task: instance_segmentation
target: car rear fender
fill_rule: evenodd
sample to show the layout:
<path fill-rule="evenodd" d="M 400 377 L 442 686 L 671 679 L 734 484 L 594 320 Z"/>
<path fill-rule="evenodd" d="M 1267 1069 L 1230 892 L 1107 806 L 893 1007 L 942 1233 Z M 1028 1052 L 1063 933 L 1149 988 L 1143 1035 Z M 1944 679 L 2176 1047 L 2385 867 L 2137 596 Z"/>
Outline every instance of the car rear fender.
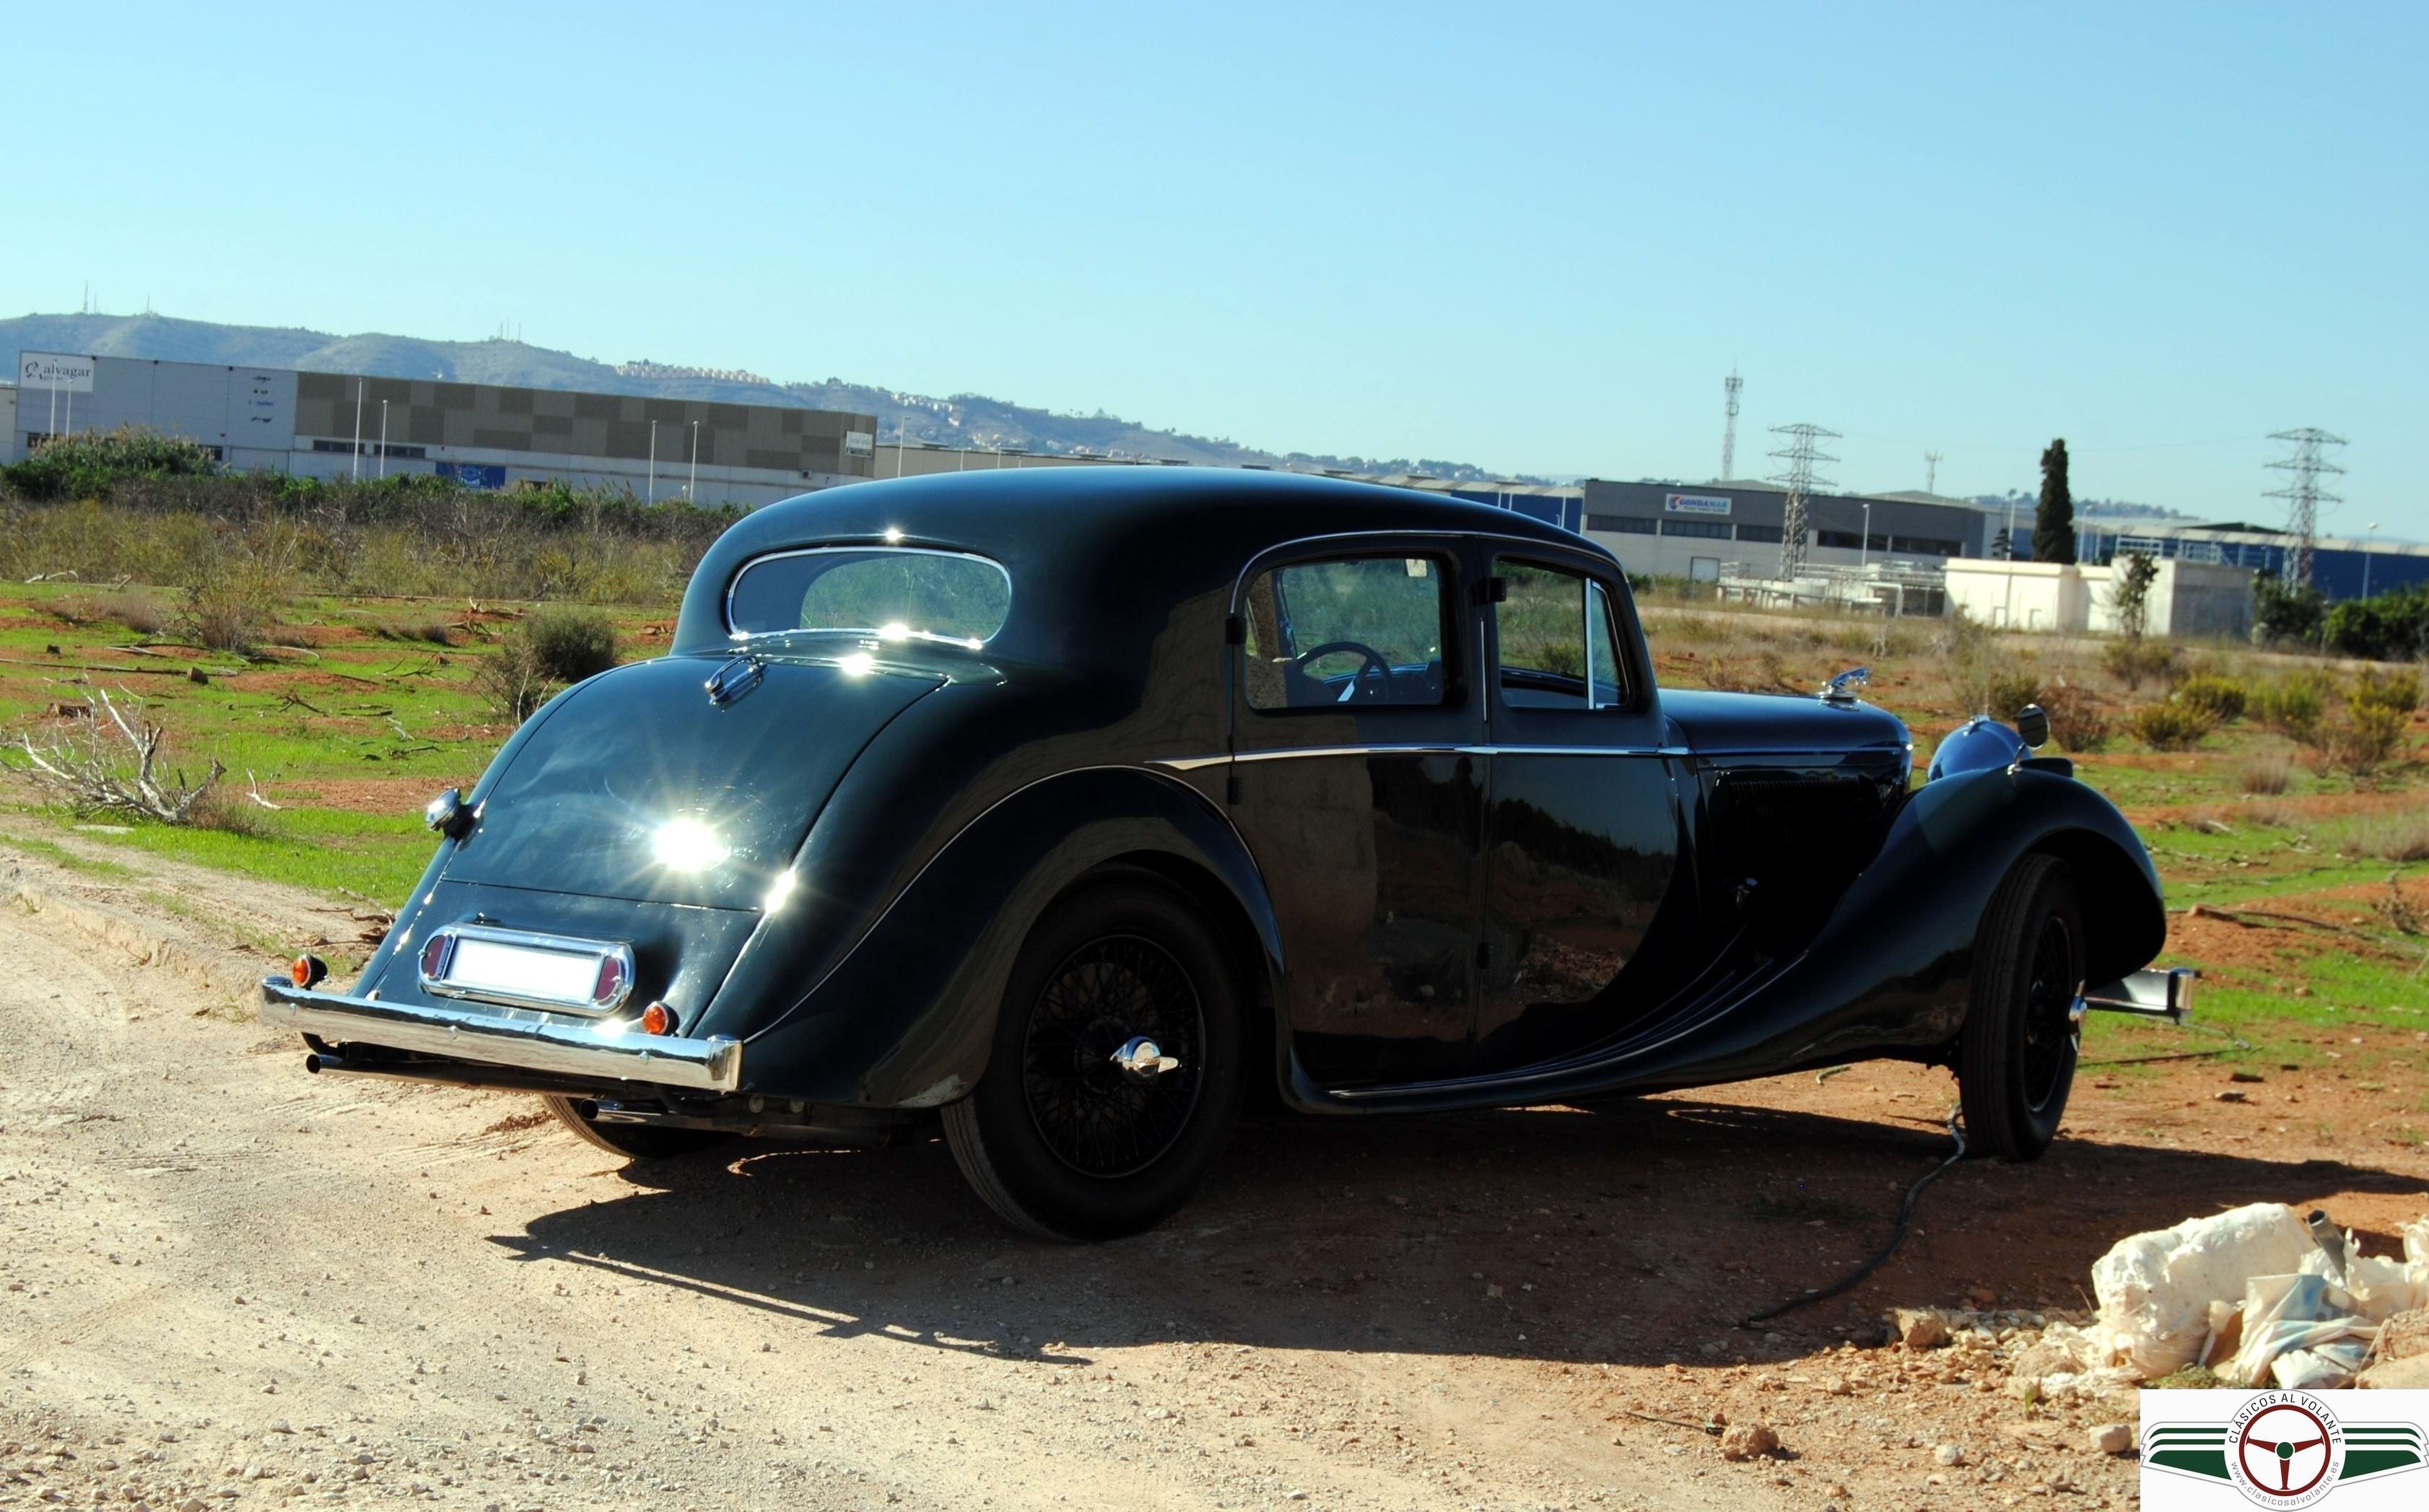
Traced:
<path fill-rule="evenodd" d="M 1283 957 L 1264 886 L 1247 847 L 1219 807 L 1175 777 L 1129 766 L 1098 766 L 1033 781 L 1000 800 L 955 834 L 824 975 L 748 1044 L 754 1086 L 769 1093 L 816 1102 L 888 1107 L 936 1106 L 967 1093 L 986 1069 L 997 1016 L 1012 966 L 1032 928 L 1053 901 L 1088 872 L 1114 862 L 1146 860 L 1195 870 L 1202 888 L 1217 888 L 1237 913 L 1217 928 L 1245 924 L 1265 981 L 1243 983 L 1256 1001 L 1278 1000 Z M 727 992 L 762 993 L 768 984 L 729 981 Z"/>

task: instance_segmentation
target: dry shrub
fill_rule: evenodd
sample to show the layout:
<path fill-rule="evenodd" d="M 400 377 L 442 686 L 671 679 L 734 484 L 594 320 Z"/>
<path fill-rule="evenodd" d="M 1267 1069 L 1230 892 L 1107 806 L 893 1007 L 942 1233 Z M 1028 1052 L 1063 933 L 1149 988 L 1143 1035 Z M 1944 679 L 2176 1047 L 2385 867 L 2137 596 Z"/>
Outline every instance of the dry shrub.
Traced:
<path fill-rule="evenodd" d="M 2375 812 L 2359 816 L 2346 825 L 2338 839 L 2337 848 L 2345 854 L 2407 863 L 2429 860 L 2429 811 L 2415 808 Z"/>
<path fill-rule="evenodd" d="M 115 814 L 174 825 L 191 824 L 225 769 L 214 759 L 199 781 L 190 782 L 184 771 L 167 764 L 167 731 L 147 717 L 143 699 L 123 691 L 119 700 L 96 685 L 84 716 L 44 733 L 20 732 L 17 745 L 34 780 L 78 814 Z"/>
<path fill-rule="evenodd" d="M 2051 734 L 2062 750 L 2074 753 L 2089 753 L 2104 749 L 2113 736 L 2113 724 L 2090 690 L 2060 680 L 2041 691 L 2040 701 L 2049 719 Z"/>
<path fill-rule="evenodd" d="M 2022 663 L 1991 667 L 1988 676 L 1985 712 L 2003 721 L 2011 721 L 2025 705 L 2041 702 L 2044 691 L 2043 681 L 2037 668 Z"/>
<path fill-rule="evenodd" d="M 2247 702 L 2246 689 L 2240 684 L 2222 676 L 2206 673 L 2194 673 L 2177 682 L 2172 697 L 2176 703 L 2204 712 L 2215 724 L 2231 722 L 2243 716 Z"/>
<path fill-rule="evenodd" d="M 2143 706 L 2127 718 L 2127 728 L 2136 737 L 2156 750 L 2182 750 L 2193 748 L 2215 728 L 2214 721 L 2198 710 L 2173 702 Z"/>
<path fill-rule="evenodd" d="M 2110 640 L 2102 650 L 2103 666 L 2130 691 L 2139 690 L 2145 682 L 2172 682 L 2179 668 L 2177 649 L 2168 642 L 2133 638 Z"/>
<path fill-rule="evenodd" d="M 91 597 L 79 597 L 60 600 L 53 605 L 54 613 L 76 625 L 102 622 L 114 623 L 143 636 L 157 635 L 171 626 L 173 616 L 150 598 L 140 593 L 121 591 Z"/>
<path fill-rule="evenodd" d="M 509 629 L 502 637 L 497 653 L 486 660 L 473 679 L 500 717 L 519 721 L 528 716 L 559 689 L 616 666 L 617 649 L 613 622 L 602 613 L 575 608 L 543 608 Z"/>
<path fill-rule="evenodd" d="M 268 637 L 291 589 L 306 543 L 303 531 L 289 521 L 267 520 L 215 543 L 188 565 L 180 579 L 188 596 L 178 630 L 205 648 L 241 654 L 250 653 Z"/>
<path fill-rule="evenodd" d="M 2238 775 L 2241 790 L 2247 794 L 2275 796 L 2285 793 L 2291 785 L 2293 767 L 2290 758 L 2282 750 L 2255 754 L 2240 764 Z"/>

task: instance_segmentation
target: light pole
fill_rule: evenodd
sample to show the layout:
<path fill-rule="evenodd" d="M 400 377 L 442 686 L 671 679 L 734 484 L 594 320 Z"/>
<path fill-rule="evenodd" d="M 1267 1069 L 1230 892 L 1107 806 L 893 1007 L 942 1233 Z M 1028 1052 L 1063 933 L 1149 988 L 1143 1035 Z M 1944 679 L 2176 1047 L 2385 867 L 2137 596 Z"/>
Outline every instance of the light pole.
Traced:
<path fill-rule="evenodd" d="M 358 380 L 357 403 L 355 411 L 350 482 L 359 482 L 359 460 L 363 425 L 364 384 Z"/>
<path fill-rule="evenodd" d="M 687 502 L 697 503 L 696 490 L 700 420 L 690 421 L 691 436 L 690 475 L 686 490 Z"/>
<path fill-rule="evenodd" d="M 385 465 L 388 455 L 388 400 L 384 398 L 381 408 L 380 452 L 377 475 L 382 480 L 385 476 Z"/>
<path fill-rule="evenodd" d="M 1869 524 L 1870 503 L 1868 500 L 1862 502 L 1863 518 L 1863 537 L 1859 550 L 1859 571 L 1869 567 Z"/>
<path fill-rule="evenodd" d="M 648 502 L 653 504 L 654 499 L 656 441 L 657 437 L 658 422 L 654 420 L 651 421 L 648 495 Z"/>
<path fill-rule="evenodd" d="M 2371 521 L 2366 527 L 2369 534 L 2366 537 L 2364 556 L 2361 597 L 2367 600 L 2371 595 L 2371 549 L 2374 544 L 2374 533 L 2379 527 L 2379 522 Z"/>

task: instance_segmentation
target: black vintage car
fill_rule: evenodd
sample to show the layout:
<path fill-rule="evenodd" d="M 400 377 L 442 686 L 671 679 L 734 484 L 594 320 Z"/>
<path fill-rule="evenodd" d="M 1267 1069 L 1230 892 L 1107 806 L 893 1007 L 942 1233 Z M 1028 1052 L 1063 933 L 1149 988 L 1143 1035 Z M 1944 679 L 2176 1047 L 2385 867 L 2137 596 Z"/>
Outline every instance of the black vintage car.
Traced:
<path fill-rule="evenodd" d="M 1659 691 L 1620 563 L 1578 535 L 1499 509 L 1378 486 L 1250 471 L 1051 468 L 840 487 L 759 510 L 718 540 L 692 577 L 667 657 L 619 667 L 561 694 L 514 733 L 473 790 L 431 804 L 438 854 L 351 993 L 319 991 L 316 961 L 265 982 L 264 1020 L 303 1031 L 312 1070 L 537 1091 L 584 1138 L 628 1158 L 666 1157 L 739 1134 L 845 1144 L 942 1132 L 974 1188 L 1006 1220 L 1045 1236 L 1085 1239 L 1139 1230 L 1181 1206 L 1215 1160 L 1252 1083 L 1308 1114 L 1374 1114 L 1582 1101 L 1886 1056 L 1953 1066 L 1975 1148 L 2028 1160 L 2052 1140 L 2072 1081 L 2080 1013 L 2105 999 L 2174 1012 L 2183 983 L 2141 969 L 2164 943 L 2160 891 L 2145 849 L 2115 808 L 2001 725 L 1970 724 L 1918 788 L 1905 726 L 1839 684 L 1812 698 Z"/>

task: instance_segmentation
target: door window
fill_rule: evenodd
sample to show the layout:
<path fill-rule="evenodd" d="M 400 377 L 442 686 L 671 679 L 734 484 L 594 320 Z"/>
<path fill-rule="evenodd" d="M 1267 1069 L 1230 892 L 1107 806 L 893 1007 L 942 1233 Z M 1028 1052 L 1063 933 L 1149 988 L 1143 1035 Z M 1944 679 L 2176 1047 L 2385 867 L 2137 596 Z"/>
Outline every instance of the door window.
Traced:
<path fill-rule="evenodd" d="M 1446 702 L 1446 571 L 1439 559 L 1393 555 L 1356 557 L 1291 565 L 1264 571 L 1250 582 L 1246 600 L 1245 694 L 1250 708 L 1267 712 L 1372 704 L 1439 706 Z"/>
<path fill-rule="evenodd" d="M 1580 574 L 1531 564 L 1504 561 L 1497 567 L 1507 592 L 1496 607 L 1497 677 L 1504 704 L 1510 708 L 1587 710 L 1618 706 L 1626 700 L 1627 685 L 1613 610 L 1604 587 Z"/>

